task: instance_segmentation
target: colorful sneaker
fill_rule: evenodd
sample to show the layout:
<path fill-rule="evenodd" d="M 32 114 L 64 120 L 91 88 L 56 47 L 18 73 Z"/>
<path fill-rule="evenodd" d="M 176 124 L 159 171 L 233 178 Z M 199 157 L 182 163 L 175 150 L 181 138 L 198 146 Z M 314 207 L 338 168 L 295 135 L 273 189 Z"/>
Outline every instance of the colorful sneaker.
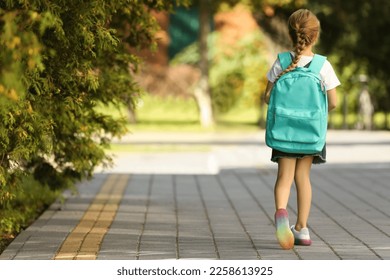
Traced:
<path fill-rule="evenodd" d="M 286 250 L 292 249 L 294 246 L 294 236 L 290 228 L 289 223 L 288 214 L 286 209 L 278 209 L 275 213 L 275 214 L 276 236 L 281 247 Z"/>
<path fill-rule="evenodd" d="M 291 230 L 294 236 L 294 244 L 297 245 L 310 246 L 312 242 L 310 238 L 309 229 L 307 228 L 303 228 L 299 231 L 295 230 L 295 226 L 291 226 Z"/>

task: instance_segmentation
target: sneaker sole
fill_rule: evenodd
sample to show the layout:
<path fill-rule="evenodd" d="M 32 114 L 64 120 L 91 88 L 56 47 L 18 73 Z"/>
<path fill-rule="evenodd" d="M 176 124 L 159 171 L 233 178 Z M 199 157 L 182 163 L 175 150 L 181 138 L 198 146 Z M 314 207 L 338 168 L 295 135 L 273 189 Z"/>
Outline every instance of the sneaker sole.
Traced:
<path fill-rule="evenodd" d="M 295 237 L 295 233 L 294 226 L 291 226 L 290 230 L 291 230 L 294 236 L 294 245 L 306 246 L 310 246 L 312 243 L 311 239 L 309 238 L 310 239 L 297 238 Z M 298 232 L 297 234 L 299 234 Z"/>
<path fill-rule="evenodd" d="M 294 244 L 296 245 L 305 246 L 309 246 L 313 243 L 312 242 L 311 240 L 302 240 L 296 239 L 298 240 L 295 240 Z"/>
<path fill-rule="evenodd" d="M 276 234 L 277 239 L 281 247 L 286 250 L 292 249 L 294 246 L 294 236 L 289 226 L 288 216 L 287 211 L 283 209 L 279 209 L 275 214 Z"/>

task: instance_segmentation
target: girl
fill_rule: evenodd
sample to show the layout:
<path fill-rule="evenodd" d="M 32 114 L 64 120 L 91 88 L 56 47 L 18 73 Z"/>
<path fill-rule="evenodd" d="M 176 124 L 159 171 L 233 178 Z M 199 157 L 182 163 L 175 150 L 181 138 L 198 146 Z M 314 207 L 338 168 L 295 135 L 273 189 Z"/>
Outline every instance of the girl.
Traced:
<path fill-rule="evenodd" d="M 309 231 L 307 227 L 307 222 L 310 210 L 312 193 L 310 179 L 310 172 L 312 163 L 324 163 L 326 159 L 326 146 L 321 153 L 308 155 L 306 154 L 294 154 L 286 153 L 273 149 L 271 160 L 278 164 L 278 171 L 274 189 L 275 203 L 276 210 L 275 215 L 276 235 L 280 246 L 284 249 L 292 249 L 294 245 L 311 245 L 311 241 Z M 281 76 L 297 67 L 303 67 L 311 61 L 314 55 L 312 48 L 317 41 L 320 29 L 320 24 L 317 18 L 313 13 L 306 9 L 300 9 L 293 13 L 289 18 L 288 22 L 289 34 L 293 44 L 293 50 L 291 54 L 293 58 L 291 64 L 284 72 L 278 59 L 277 59 L 267 74 L 268 82 L 264 97 L 267 105 L 269 101 L 272 88 L 274 84 Z M 336 88 L 340 83 L 330 63 L 326 61 L 321 69 L 320 74 L 326 88 L 328 99 L 328 112 L 336 107 Z M 290 228 L 287 209 L 291 186 L 294 180 L 297 191 L 297 203 L 298 209 L 296 224 Z"/>

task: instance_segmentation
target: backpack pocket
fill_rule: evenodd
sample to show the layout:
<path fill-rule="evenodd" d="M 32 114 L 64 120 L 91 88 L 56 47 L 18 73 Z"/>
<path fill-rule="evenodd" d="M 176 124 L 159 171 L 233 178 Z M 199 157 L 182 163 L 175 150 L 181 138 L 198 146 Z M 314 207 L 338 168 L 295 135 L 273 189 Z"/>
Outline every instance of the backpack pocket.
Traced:
<path fill-rule="evenodd" d="M 321 136 L 322 128 L 322 113 L 319 111 L 301 111 L 294 109 L 279 108 L 275 108 L 273 116 L 273 121 L 271 125 L 271 134 L 273 139 L 280 141 L 298 143 L 305 143 L 309 144 L 316 143 L 320 140 Z"/>

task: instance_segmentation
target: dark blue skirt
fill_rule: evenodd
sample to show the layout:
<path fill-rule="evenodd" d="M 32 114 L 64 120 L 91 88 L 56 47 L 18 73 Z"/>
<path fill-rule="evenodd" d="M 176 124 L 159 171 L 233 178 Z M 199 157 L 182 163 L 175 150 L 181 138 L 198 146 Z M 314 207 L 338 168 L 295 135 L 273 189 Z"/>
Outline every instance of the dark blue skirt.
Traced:
<path fill-rule="evenodd" d="M 312 154 L 306 154 L 292 153 L 288 153 L 284 152 L 274 149 L 272 149 L 272 153 L 271 160 L 272 161 L 277 163 L 279 158 L 295 158 L 300 159 L 309 156 L 313 156 L 313 164 L 321 164 L 326 162 L 326 144 L 323 149 L 320 153 Z"/>

